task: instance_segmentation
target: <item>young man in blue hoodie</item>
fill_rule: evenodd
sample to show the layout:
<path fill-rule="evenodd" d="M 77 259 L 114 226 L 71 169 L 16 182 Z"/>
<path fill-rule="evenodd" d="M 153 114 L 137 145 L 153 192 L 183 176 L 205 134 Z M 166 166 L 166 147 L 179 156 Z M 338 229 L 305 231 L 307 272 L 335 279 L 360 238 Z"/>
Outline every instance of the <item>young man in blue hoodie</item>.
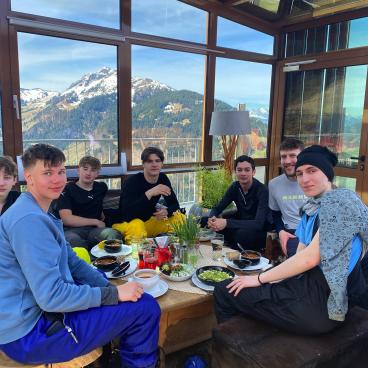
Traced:
<path fill-rule="evenodd" d="M 120 350 L 123 367 L 152 367 L 156 364 L 160 310 L 156 301 L 149 294 L 144 294 L 141 285 L 131 282 L 116 287 L 112 285 L 98 272 L 94 270 L 74 254 L 64 236 L 62 222 L 47 212 L 52 200 L 58 198 L 66 183 L 65 162 L 64 154 L 57 148 L 44 144 L 36 144 L 26 150 L 22 158 L 28 191 L 20 196 L 16 202 L 0 219 L 0 279 L 5 281 L 0 289 L 0 349 L 13 359 L 23 363 L 35 364 L 67 361 L 77 356 L 85 354 L 117 337 L 121 337 Z"/>

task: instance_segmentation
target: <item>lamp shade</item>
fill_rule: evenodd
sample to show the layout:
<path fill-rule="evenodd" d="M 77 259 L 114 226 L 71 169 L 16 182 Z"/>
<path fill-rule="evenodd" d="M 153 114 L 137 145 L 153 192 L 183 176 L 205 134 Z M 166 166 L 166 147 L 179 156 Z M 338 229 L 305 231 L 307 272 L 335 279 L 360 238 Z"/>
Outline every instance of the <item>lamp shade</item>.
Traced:
<path fill-rule="evenodd" d="M 241 135 L 250 134 L 251 132 L 249 113 L 249 111 L 219 111 L 212 113 L 209 135 L 219 136 L 226 135 Z"/>

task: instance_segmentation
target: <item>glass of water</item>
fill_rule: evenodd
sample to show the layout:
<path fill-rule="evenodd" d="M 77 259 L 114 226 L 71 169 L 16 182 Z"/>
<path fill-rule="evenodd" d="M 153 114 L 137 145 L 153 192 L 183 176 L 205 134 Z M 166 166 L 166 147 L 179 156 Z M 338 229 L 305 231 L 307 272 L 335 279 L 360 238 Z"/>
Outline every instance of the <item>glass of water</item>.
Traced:
<path fill-rule="evenodd" d="M 216 233 L 214 237 L 211 239 L 212 251 L 212 259 L 215 261 L 221 261 L 222 259 L 222 252 L 224 241 L 224 235 L 219 233 Z"/>

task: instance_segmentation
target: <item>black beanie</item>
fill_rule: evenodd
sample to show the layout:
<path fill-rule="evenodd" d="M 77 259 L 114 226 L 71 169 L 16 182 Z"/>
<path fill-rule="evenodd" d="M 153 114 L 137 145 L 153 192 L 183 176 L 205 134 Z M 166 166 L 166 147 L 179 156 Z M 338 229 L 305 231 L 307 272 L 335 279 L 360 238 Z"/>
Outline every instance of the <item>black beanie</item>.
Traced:
<path fill-rule="evenodd" d="M 337 165 L 338 159 L 335 153 L 334 153 L 327 148 L 319 145 L 313 145 L 301 151 L 297 158 L 297 162 L 295 166 L 295 169 L 303 165 L 312 165 L 318 168 L 326 175 L 331 183 L 334 177 L 334 172 L 333 167 Z"/>

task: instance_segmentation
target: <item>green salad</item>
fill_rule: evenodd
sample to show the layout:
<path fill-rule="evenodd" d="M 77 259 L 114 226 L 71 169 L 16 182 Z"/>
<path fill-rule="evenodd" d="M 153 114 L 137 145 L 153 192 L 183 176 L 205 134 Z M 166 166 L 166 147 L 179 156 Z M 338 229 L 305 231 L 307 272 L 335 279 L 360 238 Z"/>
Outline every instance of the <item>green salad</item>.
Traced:
<path fill-rule="evenodd" d="M 231 278 L 231 274 L 230 276 L 227 272 L 215 270 L 207 270 L 199 274 L 199 277 L 203 280 L 207 281 L 220 282 Z"/>
<path fill-rule="evenodd" d="M 164 263 L 160 268 L 161 271 L 168 276 L 175 277 L 184 277 L 192 274 L 193 270 L 191 266 L 186 264 L 174 264 Z"/>

